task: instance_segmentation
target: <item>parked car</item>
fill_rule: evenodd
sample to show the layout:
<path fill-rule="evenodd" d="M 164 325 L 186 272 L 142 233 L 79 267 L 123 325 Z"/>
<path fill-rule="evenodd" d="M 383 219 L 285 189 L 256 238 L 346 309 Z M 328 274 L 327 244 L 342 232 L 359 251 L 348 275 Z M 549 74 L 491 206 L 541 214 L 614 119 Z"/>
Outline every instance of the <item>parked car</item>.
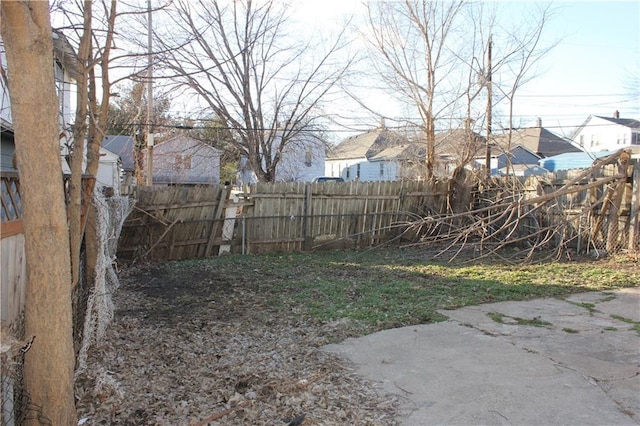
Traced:
<path fill-rule="evenodd" d="M 341 177 L 330 177 L 324 176 L 322 177 L 317 177 L 312 181 L 315 183 L 334 182 L 345 182 L 343 178 Z"/>

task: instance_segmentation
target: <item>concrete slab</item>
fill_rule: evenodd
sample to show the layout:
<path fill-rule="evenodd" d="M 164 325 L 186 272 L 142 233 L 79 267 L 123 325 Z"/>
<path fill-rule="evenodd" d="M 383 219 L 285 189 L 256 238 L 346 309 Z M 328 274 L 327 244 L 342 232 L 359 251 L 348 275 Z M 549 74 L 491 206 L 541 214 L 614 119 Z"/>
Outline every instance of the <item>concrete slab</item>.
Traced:
<path fill-rule="evenodd" d="M 621 425 L 640 424 L 640 336 L 629 321 L 635 318 L 640 306 L 640 288 L 606 293 L 598 292 L 571 296 L 564 300 L 548 298 L 522 302 L 504 302 L 463 308 L 453 311 L 441 311 L 451 319 L 442 323 L 388 330 L 326 347 L 326 351 L 338 354 L 352 362 L 357 372 L 366 378 L 380 383 L 380 392 L 398 395 L 402 401 L 400 422 L 406 425 L 467 425 L 498 424 L 531 425 L 559 424 L 572 425 Z"/>

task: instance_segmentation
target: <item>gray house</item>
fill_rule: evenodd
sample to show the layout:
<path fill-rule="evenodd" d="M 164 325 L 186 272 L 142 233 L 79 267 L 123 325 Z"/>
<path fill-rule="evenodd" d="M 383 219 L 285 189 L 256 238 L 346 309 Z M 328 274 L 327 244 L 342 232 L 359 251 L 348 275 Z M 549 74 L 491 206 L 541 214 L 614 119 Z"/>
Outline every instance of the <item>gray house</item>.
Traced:
<path fill-rule="evenodd" d="M 519 145 L 525 147 L 530 151 L 541 157 L 548 157 L 569 152 L 580 152 L 581 150 L 575 146 L 568 140 L 557 135 L 542 126 L 541 120 L 538 120 L 538 126 L 514 130 L 511 135 L 511 140 L 509 144 L 508 134 L 504 134 L 495 136 L 494 141 L 495 145 L 503 150 Z"/>
<path fill-rule="evenodd" d="M 183 135 L 178 135 L 154 146 L 153 151 L 153 184 L 172 184 L 195 185 L 220 184 L 220 160 L 222 151 L 203 142 Z"/>

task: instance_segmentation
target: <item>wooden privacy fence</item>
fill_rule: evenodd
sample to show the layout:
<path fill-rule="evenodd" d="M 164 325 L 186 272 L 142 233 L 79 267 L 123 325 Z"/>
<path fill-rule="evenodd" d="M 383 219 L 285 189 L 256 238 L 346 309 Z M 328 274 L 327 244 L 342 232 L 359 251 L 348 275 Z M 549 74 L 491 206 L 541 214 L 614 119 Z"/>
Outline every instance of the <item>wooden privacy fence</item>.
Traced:
<path fill-rule="evenodd" d="M 336 183 L 293 183 L 259 184 L 252 186 L 244 196 L 249 201 L 243 211 L 244 250 L 253 253 L 263 253 L 275 251 L 287 252 L 326 248 L 341 248 L 366 247 L 384 242 L 396 236 L 402 224 L 415 220 L 425 215 L 442 214 L 447 211 L 449 190 L 447 181 L 410 182 L 358 182 Z"/>
<path fill-rule="evenodd" d="M 119 258 L 172 259 L 201 258 L 227 253 L 243 253 L 293 252 L 320 249 L 368 247 L 395 240 L 436 242 L 456 239 L 450 235 L 456 232 L 469 232 L 464 244 L 488 241 L 487 236 L 500 243 L 500 228 L 507 238 L 517 237 L 518 244 L 527 244 L 527 236 L 551 232 L 554 238 L 542 244 L 555 243 L 557 247 L 570 247 L 581 252 L 593 249 L 615 252 L 623 249 L 638 250 L 640 245 L 639 219 L 640 185 L 638 160 L 633 161 L 621 172 L 619 165 L 519 179 L 514 178 L 479 181 L 471 179 L 395 182 L 298 183 L 261 183 L 237 192 L 223 186 L 189 187 L 137 187 L 135 210 L 125 223 L 119 247 Z M 503 214 L 498 207 L 503 203 L 519 205 L 519 199 L 535 201 L 522 206 L 525 219 L 514 221 L 512 226 L 502 227 L 489 216 Z M 487 228 L 483 223 L 494 223 Z"/>
<path fill-rule="evenodd" d="M 230 188 L 215 185 L 194 187 L 182 186 L 160 187 L 137 187 L 134 192 L 135 202 L 134 210 L 123 225 L 118 251 L 118 257 L 127 258 L 180 259 L 207 257 L 219 254 L 221 232 Z"/>
<path fill-rule="evenodd" d="M 385 241 L 397 234 L 397 225 L 429 214 L 441 214 L 447 211 L 449 188 L 447 180 L 423 182 L 358 182 L 336 183 L 275 183 L 254 185 L 241 192 L 222 186 L 184 187 L 141 187 L 137 189 L 135 209 L 125 223 L 120 241 L 119 258 L 179 259 L 209 257 L 227 252 L 236 253 L 263 253 L 277 251 L 292 252 L 319 248 L 362 247 Z"/>
<path fill-rule="evenodd" d="M 579 252 L 594 250 L 605 250 L 609 252 L 618 252 L 622 250 L 636 251 L 640 250 L 640 159 L 631 160 L 627 154 L 621 154 L 617 162 L 600 167 L 596 166 L 589 170 L 572 170 L 558 172 L 541 177 L 531 177 L 525 183 L 526 197 L 531 198 L 546 194 L 559 193 L 570 181 L 577 190 L 569 192 L 572 188 L 565 188 L 564 193 L 554 197 L 554 204 L 539 214 L 540 224 L 553 225 L 562 224 L 565 228 L 565 239 L 573 242 L 572 246 Z"/>

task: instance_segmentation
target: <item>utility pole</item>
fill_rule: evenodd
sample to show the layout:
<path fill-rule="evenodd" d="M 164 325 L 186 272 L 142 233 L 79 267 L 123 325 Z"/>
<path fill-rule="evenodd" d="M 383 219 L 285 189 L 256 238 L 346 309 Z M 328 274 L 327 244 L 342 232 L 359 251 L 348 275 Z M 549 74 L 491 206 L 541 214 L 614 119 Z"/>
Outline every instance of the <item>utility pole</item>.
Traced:
<path fill-rule="evenodd" d="M 485 82 L 487 87 L 487 107 L 486 114 L 487 128 L 485 152 L 485 158 L 486 176 L 490 178 L 491 172 L 491 153 L 490 142 L 492 134 L 492 66 L 491 62 L 492 58 L 492 36 L 489 35 L 487 51 L 487 73 Z"/>
<path fill-rule="evenodd" d="M 146 129 L 147 135 L 147 155 L 146 162 L 147 166 L 146 173 L 146 186 L 153 186 L 153 153 L 154 139 L 152 122 L 153 116 L 153 85 L 152 81 L 153 77 L 152 39 L 152 17 L 151 0 L 147 0 L 148 10 L 148 71 L 147 94 L 147 124 Z"/>

